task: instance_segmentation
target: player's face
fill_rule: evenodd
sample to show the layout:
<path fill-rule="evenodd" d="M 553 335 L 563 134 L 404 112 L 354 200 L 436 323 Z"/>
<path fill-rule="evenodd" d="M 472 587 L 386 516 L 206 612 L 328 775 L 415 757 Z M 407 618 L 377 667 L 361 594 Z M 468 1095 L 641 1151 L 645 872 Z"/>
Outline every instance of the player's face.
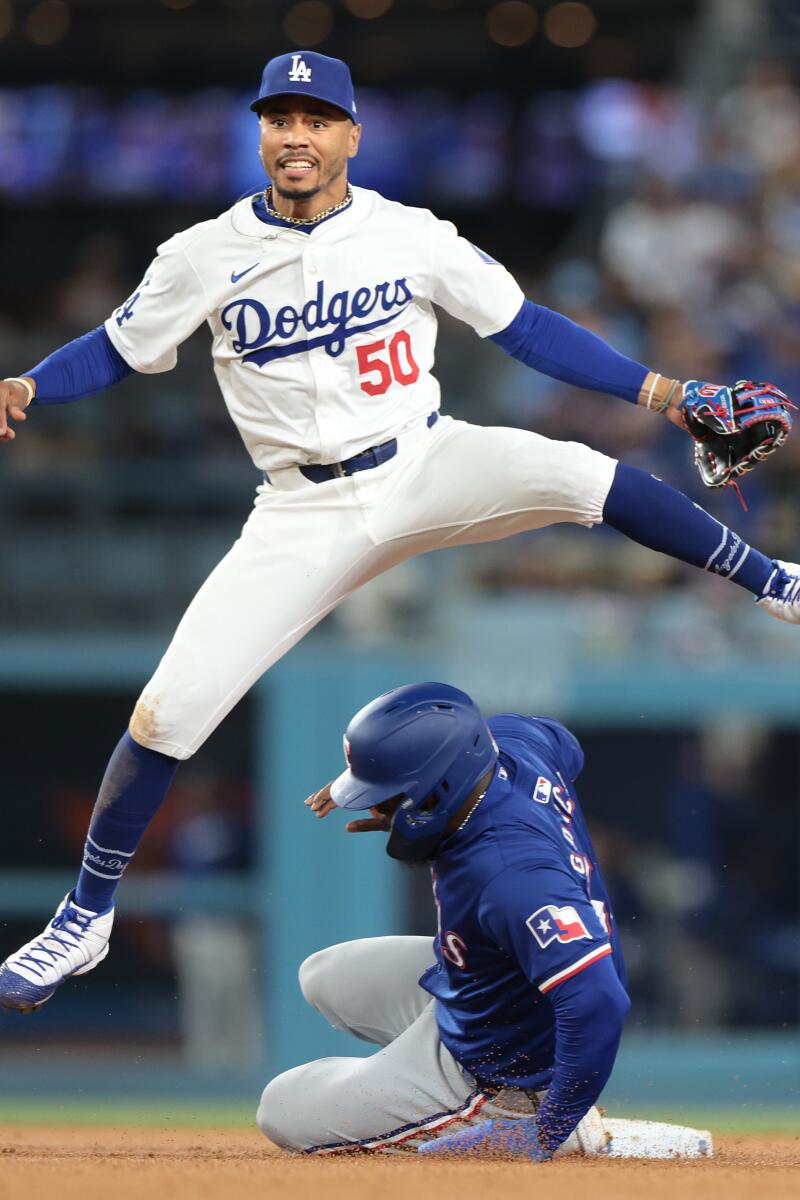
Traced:
<path fill-rule="evenodd" d="M 347 160 L 357 153 L 361 127 L 355 124 L 339 109 L 320 101 L 298 96 L 277 97 L 262 110 L 260 116 L 260 157 L 276 193 L 287 200 L 302 201 L 318 197 L 332 204 L 343 198 L 346 179 Z"/>

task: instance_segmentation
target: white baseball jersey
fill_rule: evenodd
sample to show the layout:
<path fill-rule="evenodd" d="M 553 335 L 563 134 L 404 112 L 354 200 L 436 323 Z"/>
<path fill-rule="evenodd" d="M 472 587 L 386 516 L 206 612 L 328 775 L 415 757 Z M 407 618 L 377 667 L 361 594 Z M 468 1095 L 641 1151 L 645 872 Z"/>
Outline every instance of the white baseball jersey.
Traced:
<path fill-rule="evenodd" d="M 105 323 L 109 338 L 126 362 L 139 373 L 162 372 L 175 367 L 178 346 L 206 319 L 212 331 L 214 368 L 225 402 L 257 467 L 269 471 L 292 465 L 338 462 L 392 437 L 440 406 L 440 387 L 432 375 L 437 325 L 433 304 L 438 304 L 485 337 L 503 330 L 518 313 L 525 296 L 509 272 L 430 212 L 389 201 L 373 191 L 353 187 L 353 204 L 308 233 L 260 221 L 248 196 L 214 220 L 201 223 L 165 241 L 136 291 Z"/>

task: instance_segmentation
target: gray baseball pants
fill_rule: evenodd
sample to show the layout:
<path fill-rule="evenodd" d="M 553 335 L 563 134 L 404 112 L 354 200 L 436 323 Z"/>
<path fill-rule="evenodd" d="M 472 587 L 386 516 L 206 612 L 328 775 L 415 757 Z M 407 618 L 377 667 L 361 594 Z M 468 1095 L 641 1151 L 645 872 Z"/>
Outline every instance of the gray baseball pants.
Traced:
<path fill-rule="evenodd" d="M 264 1090 L 256 1118 L 261 1129 L 270 1140 L 288 1150 L 327 1152 L 360 1146 L 366 1149 L 415 1149 L 418 1141 L 479 1113 L 484 1117 L 488 1101 L 439 1039 L 433 1000 L 419 985 L 418 978 L 434 960 L 432 941 L 429 937 L 389 936 L 342 943 L 315 953 L 301 965 L 300 984 L 304 996 L 334 1028 L 382 1047 L 370 1057 L 331 1057 L 301 1065 L 274 1078 Z"/>
<path fill-rule="evenodd" d="M 301 964 L 300 981 L 304 996 L 333 1027 L 382 1048 L 368 1058 L 330 1057 L 296 1067 L 273 1079 L 264 1090 L 256 1117 L 261 1130 L 277 1145 L 293 1152 L 328 1153 L 359 1149 L 391 1153 L 415 1151 L 421 1142 L 493 1116 L 516 1118 L 532 1116 L 537 1104 L 526 1093 L 510 1087 L 485 1095 L 439 1040 L 433 999 L 418 985 L 419 976 L 434 960 L 432 940 L 425 937 L 395 936 L 347 942 L 318 952 Z M 714 1155 L 709 1131 L 650 1121 L 602 1118 L 598 1109 L 592 1108 L 556 1153 L 621 1158 L 704 1158 Z"/>

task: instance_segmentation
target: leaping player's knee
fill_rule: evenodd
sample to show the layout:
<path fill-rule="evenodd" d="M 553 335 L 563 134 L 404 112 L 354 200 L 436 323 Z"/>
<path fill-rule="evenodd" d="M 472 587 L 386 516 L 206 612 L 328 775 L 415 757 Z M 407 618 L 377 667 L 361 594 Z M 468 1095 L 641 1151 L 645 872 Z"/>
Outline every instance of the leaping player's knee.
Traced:
<path fill-rule="evenodd" d="M 175 727 L 175 722 L 170 716 L 160 696 L 144 692 L 136 703 L 129 725 L 129 732 L 132 739 L 143 747 L 157 751 L 182 761 L 191 757 L 192 751 L 184 743 L 184 739 Z"/>

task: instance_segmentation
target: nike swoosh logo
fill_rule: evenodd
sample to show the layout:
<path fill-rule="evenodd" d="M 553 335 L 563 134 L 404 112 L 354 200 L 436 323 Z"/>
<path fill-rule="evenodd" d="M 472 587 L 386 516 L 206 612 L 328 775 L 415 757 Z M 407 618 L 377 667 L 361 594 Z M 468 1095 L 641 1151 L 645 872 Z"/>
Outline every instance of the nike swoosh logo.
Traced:
<path fill-rule="evenodd" d="M 238 273 L 232 272 L 230 277 L 231 283 L 235 284 L 242 278 L 256 268 L 259 264 L 260 260 L 250 267 Z"/>

